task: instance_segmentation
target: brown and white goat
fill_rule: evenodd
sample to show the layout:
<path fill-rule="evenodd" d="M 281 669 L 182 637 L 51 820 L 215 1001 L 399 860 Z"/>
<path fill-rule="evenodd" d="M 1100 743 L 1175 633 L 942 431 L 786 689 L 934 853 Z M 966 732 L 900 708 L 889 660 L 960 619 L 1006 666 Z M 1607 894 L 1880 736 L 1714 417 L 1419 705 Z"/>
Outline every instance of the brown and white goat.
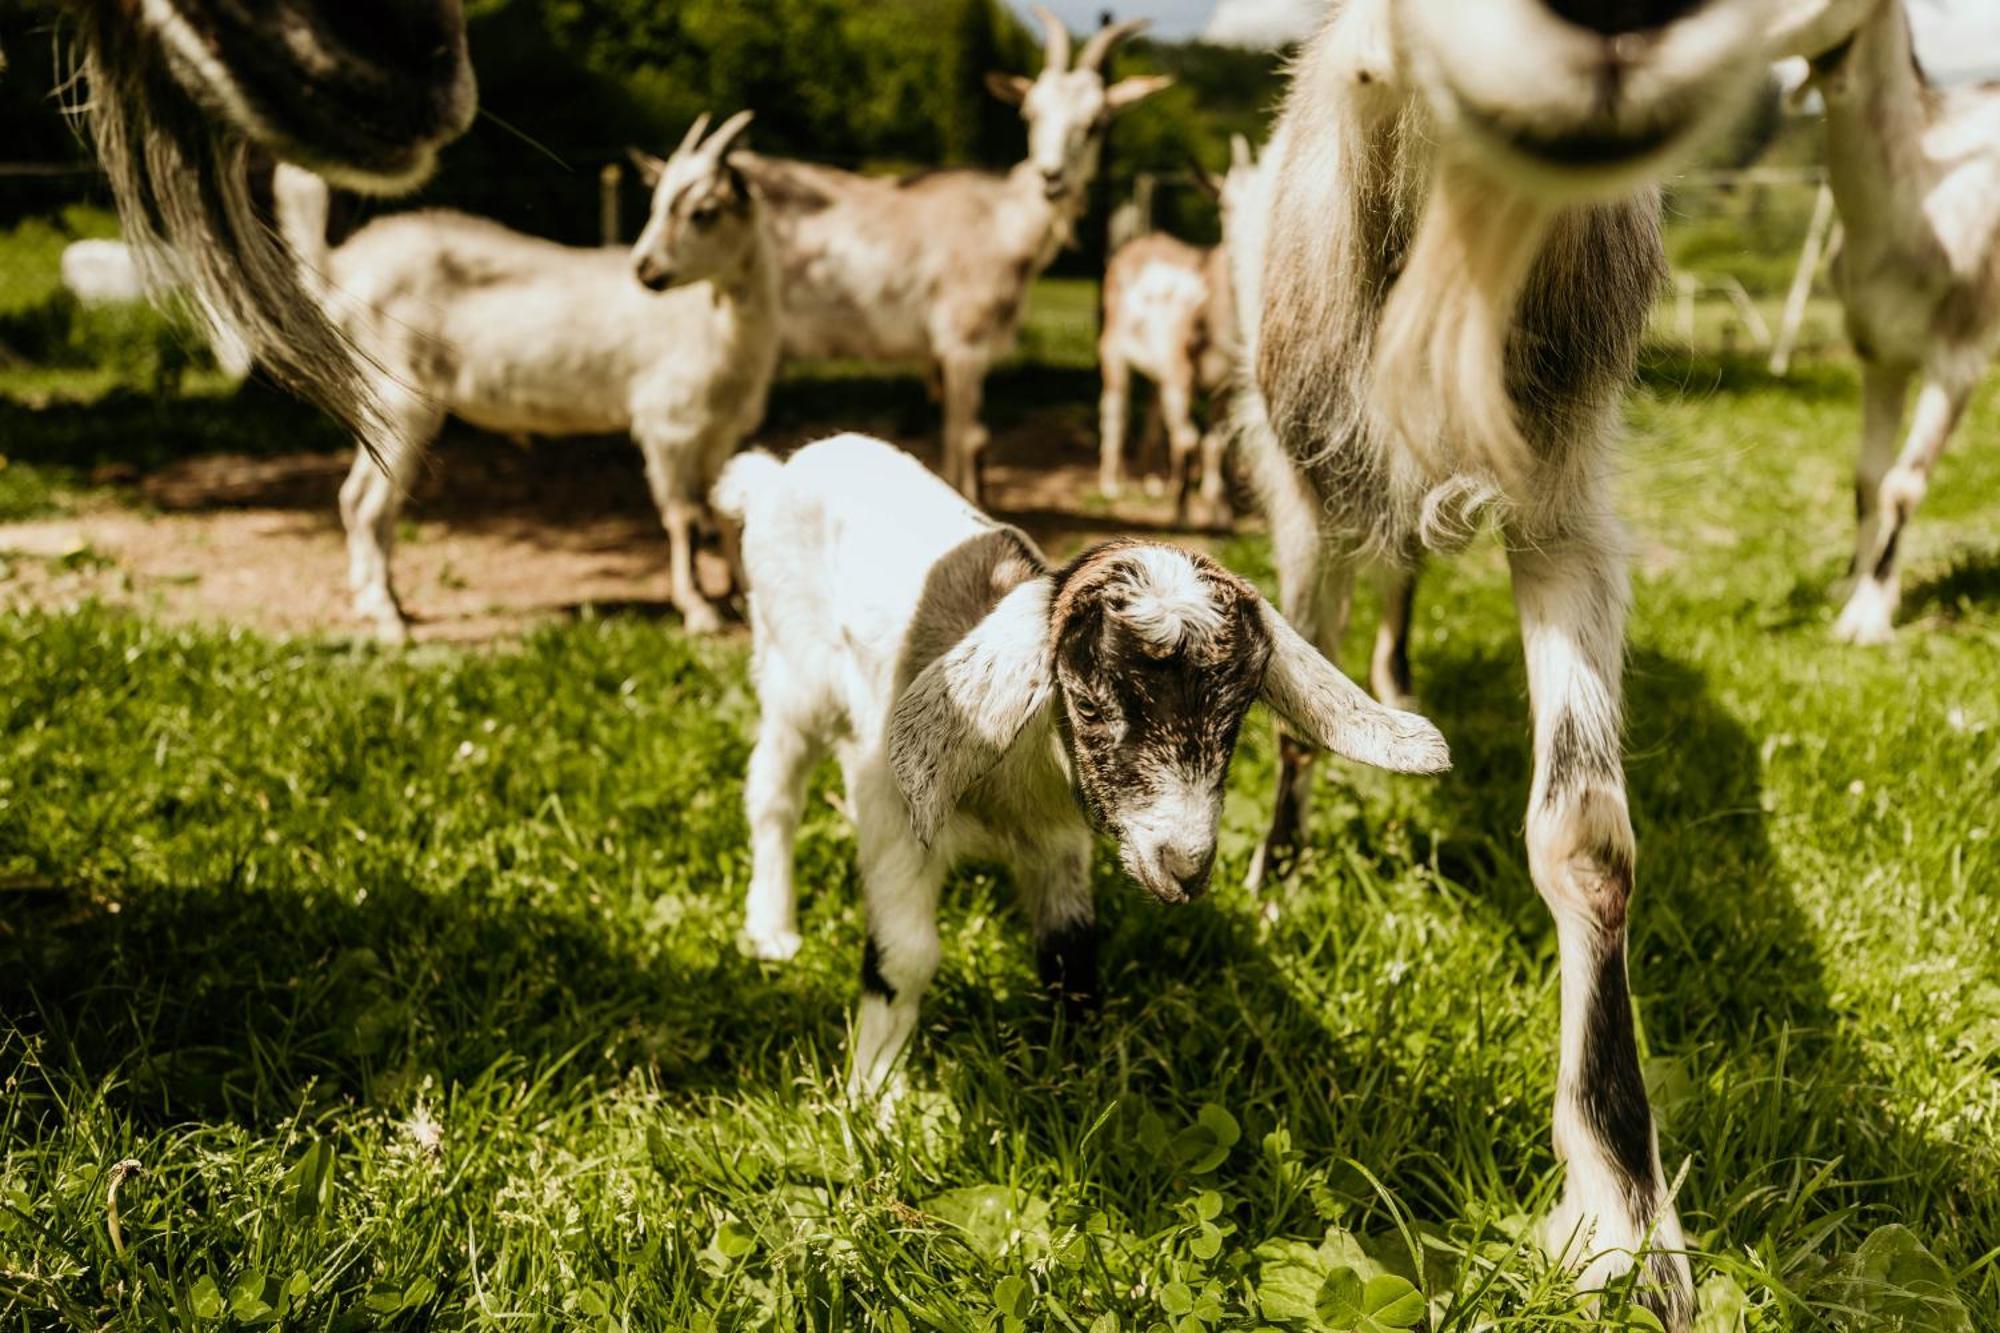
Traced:
<path fill-rule="evenodd" d="M 556 436 L 630 432 L 644 457 L 647 480 L 669 538 L 670 598 L 691 632 L 713 631 L 721 620 L 695 583 L 694 532 L 719 468 L 761 421 L 778 356 L 776 272 L 755 191 L 733 164 L 751 115 L 743 111 L 704 140 L 709 118 L 699 119 L 671 160 L 646 160 L 656 187 L 652 215 L 634 249 L 576 249 L 521 235 L 488 221 L 449 211 L 424 211 L 377 220 L 333 252 L 312 257 L 339 325 L 375 366 L 386 425 L 357 458 L 340 496 L 356 611 L 390 643 L 407 637 L 406 619 L 393 589 L 389 563 L 403 487 L 450 414 L 497 433 Z M 324 188 L 314 177 L 287 169 L 279 191 L 288 231 L 303 248 L 325 217 Z"/>
<path fill-rule="evenodd" d="M 1036 7 L 1047 32 L 1046 66 L 1036 80 L 1002 73 L 988 76 L 994 95 L 1019 105 L 1029 131 L 1029 157 L 1005 176 L 970 170 L 937 170 L 902 179 L 871 177 L 807 163 L 748 155 L 742 166 L 763 188 L 782 267 L 784 349 L 787 357 L 921 363 L 938 374 L 944 405 L 943 474 L 964 493 L 976 498 L 986 433 L 981 421 L 984 382 L 991 367 L 1013 348 L 1031 284 L 1070 240 L 1087 202 L 1112 116 L 1171 84 L 1166 77 L 1134 77 L 1106 87 L 1104 67 L 1115 46 L 1146 25 L 1132 20 L 1094 33 L 1071 66 L 1071 36 L 1052 12 Z"/>
<path fill-rule="evenodd" d="M 1203 522 L 1219 521 L 1225 508 L 1224 448 L 1226 441 L 1224 397 L 1238 374 L 1241 341 L 1227 241 L 1239 199 L 1247 193 L 1257 164 L 1246 139 L 1234 137 L 1229 175 L 1219 180 L 1197 173 L 1202 186 L 1221 203 L 1225 246 L 1202 249 L 1157 232 L 1122 245 L 1107 267 L 1103 296 L 1104 319 L 1098 347 L 1101 376 L 1099 490 L 1108 497 L 1119 494 L 1133 374 L 1142 374 L 1156 386 L 1156 418 L 1163 423 L 1169 447 L 1169 491 L 1175 499 L 1177 522 L 1187 522 L 1195 456 L 1200 455 L 1200 494 Z M 1211 428 L 1205 433 L 1194 422 L 1196 393 L 1210 397 Z"/>
<path fill-rule="evenodd" d="M 67 0 L 82 59 L 83 93 L 78 104 L 114 191 L 126 237 L 153 272 L 149 286 L 183 291 L 224 340 L 238 341 L 274 376 L 357 428 L 375 417 L 364 373 L 305 287 L 289 254 L 252 202 L 249 160 L 260 153 L 299 163 L 357 190 L 380 194 L 405 192 L 428 178 L 439 149 L 468 127 L 477 105 L 467 52 L 461 0 L 274 0 L 257 4 L 217 4 L 202 0 Z"/>
<path fill-rule="evenodd" d="M 1854 585 L 1834 631 L 1844 641 L 1875 644 L 1890 639 L 1900 596 L 1900 542 L 1929 487 L 1931 474 L 2000 345 L 2000 86 L 1939 90 L 1929 86 L 1916 60 L 1903 0 L 1788 0 L 1783 42 L 1786 53 L 1807 56 L 1825 105 L 1831 184 L 1846 238 L 1833 264 L 1833 280 L 1864 368 L 1864 432 L 1855 489 L 1858 530 L 1851 569 Z M 1918 380 L 1914 418 L 1903 434 L 1912 379 Z"/>
<path fill-rule="evenodd" d="M 1444 742 L 1426 720 L 1378 706 L 1289 627 L 1253 587 L 1205 557 L 1158 543 L 1114 542 L 1053 571 L 1024 533 L 996 524 L 904 453 L 878 440 L 850 435 L 806 447 L 784 464 L 754 452 L 732 461 L 715 490 L 715 508 L 740 520 L 753 637 L 753 674 L 763 716 L 744 791 L 754 851 L 745 933 L 758 955 L 781 960 L 797 951 L 792 856 L 807 776 L 827 749 L 838 755 L 858 842 L 868 927 L 852 1073 L 857 1090 L 879 1091 L 891 1075 L 939 961 L 937 898 L 948 868 L 969 855 L 1009 864 L 1033 925 L 1044 981 L 1068 995 L 1094 993 L 1093 835 L 1116 837 L 1125 870 L 1161 903 L 1185 903 L 1208 883 L 1227 771 L 1246 710 L 1260 697 L 1303 734 L 1354 759 L 1403 771 L 1438 772 L 1449 764 Z"/>
<path fill-rule="evenodd" d="M 1566 1191 L 1547 1232 L 1553 1252 L 1583 1266 L 1580 1286 L 1594 1290 L 1643 1259 L 1641 1297 L 1671 1330 L 1688 1328 L 1694 1293 L 1637 1057 L 1626 970 L 1626 923 L 1635 855 L 1621 760 L 1621 673 L 1628 588 L 1607 486 L 1620 399 L 1664 269 L 1653 180 L 1690 144 L 1731 115 L 1761 74 L 1768 0 L 1345 0 L 1304 54 L 1266 163 L 1271 197 L 1248 308 L 1258 310 L 1243 446 L 1272 527 L 1284 612 L 1326 654 L 1336 651 L 1357 564 L 1372 560 L 1408 568 L 1425 549 L 1461 545 L 1488 514 L 1504 529 L 1528 660 L 1536 758 L 1526 824 L 1530 873 L 1555 918 L 1561 961 L 1562 1033 L 1554 1115 L 1554 1147 L 1567 1166 Z M 1279 870 L 1303 833 L 1313 743 L 1286 737 L 1274 818 L 1255 873 Z"/>

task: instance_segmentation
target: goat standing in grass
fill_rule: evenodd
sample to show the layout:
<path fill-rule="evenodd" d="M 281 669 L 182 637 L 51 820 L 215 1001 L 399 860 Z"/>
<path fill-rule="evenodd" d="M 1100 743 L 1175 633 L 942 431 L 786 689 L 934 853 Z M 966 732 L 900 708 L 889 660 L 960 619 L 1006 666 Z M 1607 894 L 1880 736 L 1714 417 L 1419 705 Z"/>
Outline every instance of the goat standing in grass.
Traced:
<path fill-rule="evenodd" d="M 1858 530 L 1851 571 L 1855 583 L 1834 632 L 1848 643 L 1878 643 L 1890 639 L 1901 590 L 1898 560 L 1902 538 L 1929 486 L 1930 476 L 2000 345 L 2000 86 L 1941 91 L 1929 86 L 1917 62 L 1903 0 L 1790 0 L 1783 42 L 1789 52 L 1807 57 L 1825 104 L 1831 183 L 1846 237 L 1833 265 L 1833 280 L 1864 370 L 1864 432 L 1855 489 Z M 1898 449 L 1912 378 L 1919 381 L 1914 417 Z"/>
<path fill-rule="evenodd" d="M 757 452 L 735 459 L 716 488 L 716 509 L 741 520 L 761 724 L 745 788 L 754 857 L 745 933 L 759 956 L 782 960 L 797 951 L 792 854 L 808 774 L 829 747 L 838 755 L 857 836 L 869 927 L 852 1075 L 858 1090 L 879 1091 L 891 1074 L 939 961 L 938 894 L 948 868 L 966 856 L 1008 863 L 1033 925 L 1044 982 L 1068 995 L 1094 994 L 1093 833 L 1117 837 L 1125 870 L 1161 903 L 1182 903 L 1204 890 L 1210 874 L 1227 770 L 1245 712 L 1260 697 L 1314 741 L 1356 759 L 1407 772 L 1439 772 L 1449 761 L 1442 739 L 1424 719 L 1379 707 L 1295 633 L 1252 587 L 1205 557 L 1156 543 L 1112 542 L 1054 571 L 1022 532 L 994 523 L 906 455 L 882 442 L 851 435 L 807 447 L 783 465 Z"/>
<path fill-rule="evenodd" d="M 521 235 L 484 220 L 449 212 L 419 212 L 378 221 L 315 263 L 323 270 L 328 304 L 350 336 L 381 368 L 379 392 L 391 428 L 372 442 L 383 468 L 361 453 L 341 493 L 356 611 L 391 642 L 406 638 L 407 624 L 390 582 L 389 559 L 403 487 L 450 412 L 494 433 L 556 436 L 630 431 L 644 456 L 647 480 L 670 539 L 670 599 L 693 633 L 718 629 L 720 616 L 695 585 L 694 532 L 714 476 L 762 419 L 778 356 L 775 270 L 756 192 L 733 162 L 751 115 L 744 111 L 704 142 L 705 116 L 671 159 L 647 161 L 656 186 L 651 219 L 632 251 L 569 248 Z M 312 213 L 314 201 L 295 174 L 281 189 L 289 211 Z"/>
<path fill-rule="evenodd" d="M 1155 384 L 1157 418 L 1163 422 L 1169 446 L 1169 491 L 1175 500 L 1177 524 L 1189 520 L 1193 463 L 1199 450 L 1202 521 L 1219 522 L 1226 507 L 1222 398 L 1237 375 L 1241 341 L 1227 245 L 1203 250 L 1161 233 L 1131 240 L 1111 258 L 1104 284 L 1104 322 L 1098 344 L 1103 385 L 1100 403 L 1100 493 L 1113 498 L 1122 490 L 1122 466 L 1134 371 L 1144 375 Z M 1232 167 L 1223 181 L 1198 176 L 1222 206 L 1225 240 L 1232 226 L 1235 203 L 1247 190 L 1256 165 L 1247 140 L 1238 135 L 1232 140 Z M 1208 394 L 1213 425 L 1205 434 L 1194 422 L 1196 393 Z"/>
<path fill-rule="evenodd" d="M 1650 185 L 1674 158 L 1733 113 L 1761 74 L 1770 5 L 1754 0 L 1346 0 L 1305 52 L 1267 161 L 1271 200 L 1247 308 L 1258 311 L 1243 444 L 1272 527 L 1283 609 L 1326 654 L 1337 650 L 1356 564 L 1371 558 L 1408 568 L 1424 549 L 1460 545 L 1488 514 L 1504 528 L 1527 654 L 1536 751 L 1526 830 L 1531 876 L 1555 918 L 1561 959 L 1562 1031 L 1553 1134 L 1568 1180 L 1548 1233 L 1553 1252 L 1583 1266 L 1579 1285 L 1594 1290 L 1645 1258 L 1640 1297 L 1672 1331 L 1688 1328 L 1694 1292 L 1637 1056 L 1626 970 L 1626 922 L 1635 856 L 1621 761 L 1621 682 L 1627 585 L 1607 484 L 1620 401 L 1664 270 L 1657 193 Z M 1286 737 L 1274 818 L 1255 873 L 1280 870 L 1301 838 L 1314 742 Z"/>
<path fill-rule="evenodd" d="M 787 357 L 921 363 L 937 373 L 944 405 L 943 474 L 962 493 L 977 498 L 981 455 L 988 439 L 981 417 L 985 376 L 1014 346 L 1030 285 L 1068 242 L 1085 209 L 1112 116 L 1172 83 L 1167 77 L 1133 77 L 1107 87 L 1103 67 L 1116 45 L 1146 25 L 1133 20 L 1092 35 L 1071 69 L 1072 38 L 1052 12 L 1036 8 L 1047 31 L 1046 67 L 1036 80 L 994 73 L 988 80 L 996 96 L 1019 105 L 1029 128 L 1029 157 L 1005 176 L 970 170 L 935 171 L 903 179 L 875 178 L 801 162 L 746 155 L 742 166 L 763 189 L 783 269 L 783 339 Z"/>

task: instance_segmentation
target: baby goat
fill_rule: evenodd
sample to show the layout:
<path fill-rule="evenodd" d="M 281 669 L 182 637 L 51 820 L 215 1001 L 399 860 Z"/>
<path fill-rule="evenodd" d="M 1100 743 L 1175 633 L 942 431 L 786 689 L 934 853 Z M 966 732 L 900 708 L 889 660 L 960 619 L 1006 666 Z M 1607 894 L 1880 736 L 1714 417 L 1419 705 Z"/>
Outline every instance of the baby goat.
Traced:
<path fill-rule="evenodd" d="M 384 468 L 362 452 L 341 491 L 356 609 L 389 642 L 403 641 L 408 629 L 390 580 L 389 557 L 404 484 L 450 413 L 495 433 L 557 436 L 629 431 L 637 440 L 670 543 L 670 598 L 691 632 L 714 631 L 720 618 L 695 585 L 692 554 L 695 526 L 714 476 L 763 417 L 778 350 L 775 274 L 757 196 L 731 159 L 752 117 L 743 111 L 704 142 L 707 116 L 697 122 L 671 160 L 642 160 L 656 187 L 651 219 L 632 251 L 572 248 L 534 239 L 464 214 L 430 211 L 382 219 L 317 261 L 335 319 L 380 369 L 378 391 L 393 430 L 373 442 Z M 295 219 L 314 211 L 313 178 L 289 174 L 279 189 L 295 245 L 307 240 Z"/>
<path fill-rule="evenodd" d="M 1035 932 L 1044 982 L 1070 996 L 1094 991 L 1094 914 L 1089 875 L 1094 831 L 1118 838 L 1124 869 L 1161 903 L 1184 903 L 1207 886 L 1226 776 L 1243 716 L 1258 697 L 1317 742 L 1357 760 L 1411 773 L 1447 768 L 1447 747 L 1428 721 L 1378 706 L 1293 631 L 1252 586 L 1203 556 L 1155 543 L 1113 542 L 1053 571 L 1026 535 L 990 520 L 907 455 L 881 441 L 849 435 L 807 447 L 783 465 L 757 452 L 731 462 L 715 492 L 716 509 L 741 521 L 761 725 L 745 788 L 754 862 L 745 930 L 760 956 L 782 960 L 796 952 L 792 851 L 806 777 L 827 747 L 838 755 L 858 841 L 869 929 L 851 1080 L 859 1091 L 881 1090 L 916 1022 L 918 1004 L 938 964 L 937 894 L 949 866 L 971 855 L 1011 866 Z"/>

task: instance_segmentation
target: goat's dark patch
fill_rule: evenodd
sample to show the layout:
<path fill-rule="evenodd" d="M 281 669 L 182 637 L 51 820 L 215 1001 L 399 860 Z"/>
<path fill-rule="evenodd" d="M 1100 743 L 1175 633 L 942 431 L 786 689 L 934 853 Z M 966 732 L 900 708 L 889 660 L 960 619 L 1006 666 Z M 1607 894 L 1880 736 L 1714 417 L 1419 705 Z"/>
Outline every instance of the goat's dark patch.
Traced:
<path fill-rule="evenodd" d="M 1391 686 L 1406 698 L 1413 693 L 1413 686 L 1409 650 L 1418 580 L 1413 576 L 1404 580 L 1398 592 L 1397 619 L 1397 631 L 1388 666 Z"/>
<path fill-rule="evenodd" d="M 1578 1095 L 1589 1127 L 1620 1174 L 1636 1215 L 1647 1216 L 1657 1202 L 1652 1163 L 1653 1120 L 1641 1072 L 1632 1020 L 1622 930 L 1604 934 L 1586 1016 Z"/>
<path fill-rule="evenodd" d="M 1617 735 L 1588 727 L 1574 713 L 1565 711 L 1557 720 L 1551 732 L 1548 751 L 1548 783 L 1545 799 L 1550 805 L 1578 792 L 1596 786 L 1617 784 L 1621 776 L 1620 746 Z"/>
<path fill-rule="evenodd" d="M 1888 537 L 1872 571 L 1874 579 L 1878 582 L 1887 581 L 1894 569 L 1901 537 L 1904 527 L 1904 516 L 1899 510 L 1893 518 Z"/>
<path fill-rule="evenodd" d="M 888 982 L 881 969 L 881 949 L 871 933 L 865 941 L 861 973 L 861 980 L 864 994 L 877 997 L 889 1003 L 895 1002 L 897 993 L 894 987 Z"/>

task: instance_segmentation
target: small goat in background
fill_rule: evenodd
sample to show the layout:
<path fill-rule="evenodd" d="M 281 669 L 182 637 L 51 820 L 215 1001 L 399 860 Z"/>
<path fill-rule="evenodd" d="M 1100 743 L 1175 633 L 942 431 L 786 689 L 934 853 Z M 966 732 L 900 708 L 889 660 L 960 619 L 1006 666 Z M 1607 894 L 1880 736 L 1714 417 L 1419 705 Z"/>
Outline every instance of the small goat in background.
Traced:
<path fill-rule="evenodd" d="M 1097 171 L 1104 139 L 1115 114 L 1172 84 L 1167 77 L 1134 77 L 1106 87 L 1104 67 L 1116 46 L 1147 25 L 1140 21 L 1122 22 L 1092 35 L 1071 67 L 1072 37 L 1050 10 L 1035 10 L 1047 31 L 1046 66 L 1037 79 L 994 73 L 988 83 L 997 98 L 1019 105 L 1029 131 L 1029 157 L 1005 176 L 970 170 L 942 170 L 899 179 L 869 177 L 802 162 L 745 154 L 741 165 L 763 188 L 783 269 L 783 343 L 787 357 L 921 363 L 937 374 L 944 405 L 943 475 L 976 501 L 981 457 L 988 438 L 980 419 L 986 375 L 1014 346 L 1030 286 L 1072 237 Z"/>
<path fill-rule="evenodd" d="M 714 631 L 721 618 L 697 587 L 692 564 L 696 525 L 719 468 L 762 420 L 778 354 L 776 274 L 756 192 L 733 162 L 751 114 L 743 111 L 704 141 L 708 118 L 699 120 L 671 159 L 644 161 L 655 188 L 652 216 L 633 250 L 571 248 L 524 236 L 478 218 L 438 211 L 401 215 L 373 223 L 330 254 L 310 255 L 336 320 L 375 364 L 391 431 L 373 444 L 385 467 L 360 454 L 341 493 L 356 611 L 392 643 L 407 637 L 407 621 L 391 584 L 389 559 L 404 486 L 449 413 L 495 433 L 558 436 L 629 431 L 638 444 L 669 541 L 671 601 L 692 633 Z M 300 246 L 324 219 L 324 186 L 314 178 L 291 172 L 279 188 L 287 233 Z"/>
<path fill-rule="evenodd" d="M 1251 586 L 1205 557 L 1158 543 L 1112 542 L 1052 571 L 1026 535 L 993 522 L 908 456 L 882 441 L 849 435 L 806 447 L 783 465 L 758 452 L 733 460 L 715 491 L 717 511 L 740 520 L 761 721 L 745 787 L 754 861 L 745 932 L 759 956 L 783 960 L 797 951 L 792 852 L 807 776 L 827 748 L 838 755 L 858 844 L 869 928 L 852 1076 L 857 1090 L 881 1090 L 916 1024 L 919 1003 L 939 963 L 938 895 L 948 868 L 969 856 L 1010 865 L 1034 930 L 1044 982 L 1070 995 L 1094 993 L 1095 938 L 1090 868 L 1094 832 L 1118 838 L 1124 869 L 1161 903 L 1182 903 L 1202 892 L 1210 876 L 1227 770 L 1244 715 L 1258 697 L 1316 742 L 1360 761 L 1408 772 L 1437 772 L 1449 765 L 1445 744 L 1426 720 L 1378 706 L 1295 633 Z"/>
<path fill-rule="evenodd" d="M 1903 0 L 1788 0 L 1783 49 L 1811 60 L 1813 82 L 1825 101 L 1831 184 L 1846 237 L 1831 272 L 1864 370 L 1864 432 L 1855 489 L 1858 528 L 1851 570 L 1854 585 L 1834 631 L 1844 641 L 1867 644 L 1889 641 L 1900 598 L 1900 543 L 1929 487 L 1931 474 L 2000 346 L 2000 87 L 1934 90 L 1918 65 Z M 1920 380 L 1913 420 L 1898 449 L 1912 378 Z"/>
<path fill-rule="evenodd" d="M 1303 56 L 1270 150 L 1268 217 L 1241 249 L 1262 264 L 1245 288 L 1256 383 L 1242 395 L 1245 457 L 1270 522 L 1285 614 L 1329 656 L 1337 651 L 1356 565 L 1372 560 L 1409 570 L 1423 550 L 1463 545 L 1488 514 L 1503 524 L 1528 661 L 1536 757 L 1526 825 L 1530 874 L 1555 919 L 1561 960 L 1562 1032 L 1553 1135 L 1568 1178 L 1547 1233 L 1552 1253 L 1582 1266 L 1579 1285 L 1593 1291 L 1645 1258 L 1639 1297 L 1673 1333 L 1687 1329 L 1693 1312 L 1692 1280 L 1639 1065 L 1626 970 L 1626 925 L 1635 856 L 1621 757 L 1623 631 L 1628 592 L 1608 487 L 1611 437 L 1651 306 L 1665 271 L 1652 181 L 1740 106 L 1762 72 L 1768 0 L 1642 3 L 1625 0 L 1344 0 Z M 1255 873 L 1281 870 L 1302 836 L 1313 742 L 1284 738 L 1275 812 Z"/>
<path fill-rule="evenodd" d="M 1120 248 L 1110 261 L 1104 283 L 1104 323 L 1098 346 L 1103 385 L 1100 407 L 1100 492 L 1109 498 L 1119 495 L 1133 372 L 1146 376 L 1156 386 L 1154 417 L 1163 423 L 1169 447 L 1168 490 L 1175 500 L 1177 524 L 1189 521 L 1194 462 L 1199 451 L 1201 520 L 1209 524 L 1224 519 L 1226 506 L 1224 396 L 1238 374 L 1241 341 L 1227 241 L 1238 202 L 1246 195 L 1256 165 L 1248 140 L 1234 136 L 1230 173 L 1218 182 L 1197 170 L 1197 180 L 1221 203 L 1225 245 L 1205 250 L 1160 233 L 1139 237 Z M 1193 406 L 1198 392 L 1210 398 L 1211 428 L 1205 433 L 1196 426 Z"/>

